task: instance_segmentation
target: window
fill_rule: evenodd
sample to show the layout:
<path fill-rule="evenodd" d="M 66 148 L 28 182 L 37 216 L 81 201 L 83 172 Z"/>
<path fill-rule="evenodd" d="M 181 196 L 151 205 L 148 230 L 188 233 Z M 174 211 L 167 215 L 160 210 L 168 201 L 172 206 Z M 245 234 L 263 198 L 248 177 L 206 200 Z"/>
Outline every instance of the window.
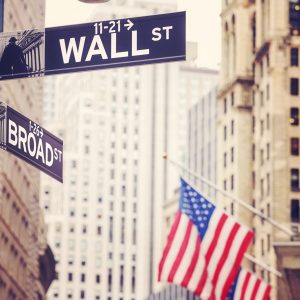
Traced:
<path fill-rule="evenodd" d="M 291 48 L 291 66 L 299 66 L 299 49 L 297 48 Z"/>
<path fill-rule="evenodd" d="M 112 271 L 110 268 L 108 271 L 108 291 L 111 292 L 112 290 Z"/>
<path fill-rule="evenodd" d="M 231 135 L 234 135 L 234 120 L 232 120 L 231 123 Z"/>
<path fill-rule="evenodd" d="M 86 259 L 87 258 L 83 257 L 81 259 L 81 266 L 85 266 L 86 264 Z"/>
<path fill-rule="evenodd" d="M 269 131 L 270 128 L 270 116 L 268 113 L 266 116 L 266 126 Z"/>
<path fill-rule="evenodd" d="M 109 242 L 112 242 L 113 240 L 113 217 L 109 217 Z"/>
<path fill-rule="evenodd" d="M 227 100 L 228 99 L 224 98 L 224 114 L 226 114 L 227 110 Z"/>
<path fill-rule="evenodd" d="M 85 299 L 85 291 L 81 290 L 80 293 L 80 299 Z"/>
<path fill-rule="evenodd" d="M 291 222 L 296 223 L 298 223 L 300 220 L 300 214 L 299 203 L 299 199 L 292 199 L 291 202 Z"/>
<path fill-rule="evenodd" d="M 227 135 L 227 128 L 228 127 L 224 126 L 224 141 L 226 141 Z"/>
<path fill-rule="evenodd" d="M 73 256 L 69 256 L 68 259 L 68 263 L 69 265 L 73 265 L 74 261 L 74 257 Z"/>
<path fill-rule="evenodd" d="M 135 272 L 136 270 L 134 265 L 132 268 L 132 282 L 131 286 L 132 290 L 132 293 L 135 293 Z"/>
<path fill-rule="evenodd" d="M 264 122 L 262 119 L 260 122 L 260 129 L 261 137 L 263 135 L 264 131 Z"/>
<path fill-rule="evenodd" d="M 231 175 L 231 189 L 233 192 L 234 188 L 234 175 Z"/>
<path fill-rule="evenodd" d="M 85 282 L 85 274 L 83 272 L 81 275 L 81 282 Z"/>
<path fill-rule="evenodd" d="M 124 267 L 122 264 L 120 267 L 120 292 L 123 292 L 124 288 Z"/>
<path fill-rule="evenodd" d="M 96 283 L 100 283 L 100 275 L 98 273 L 96 276 Z"/>
<path fill-rule="evenodd" d="M 290 124 L 293 126 L 298 126 L 299 124 L 299 109 L 295 107 L 292 107 L 290 111 Z"/>
<path fill-rule="evenodd" d="M 300 33 L 300 11 L 299 7 L 300 5 L 299 0 L 294 0 L 289 2 L 289 18 L 291 34 L 294 35 L 298 36 Z"/>
<path fill-rule="evenodd" d="M 97 235 L 101 235 L 101 230 L 102 232 L 101 227 L 101 226 L 97 226 Z"/>
<path fill-rule="evenodd" d="M 299 138 L 291 138 L 291 155 L 296 156 L 300 155 L 299 154 Z"/>
<path fill-rule="evenodd" d="M 68 281 L 71 282 L 73 281 L 73 274 L 72 273 L 68 273 Z"/>
<path fill-rule="evenodd" d="M 227 162 L 227 155 L 228 154 L 224 153 L 224 166 L 225 168 L 227 164 L 226 160 Z"/>
<path fill-rule="evenodd" d="M 260 181 L 260 190 L 261 198 L 263 198 L 264 194 L 264 181 L 262 178 Z"/>
<path fill-rule="evenodd" d="M 262 166 L 264 163 L 264 151 L 262 148 L 260 151 L 260 162 Z"/>
<path fill-rule="evenodd" d="M 297 78 L 291 78 L 290 81 L 290 94 L 294 96 L 298 96 L 299 94 L 299 79 Z"/>
<path fill-rule="evenodd" d="M 266 146 L 267 148 L 267 160 L 271 159 L 270 158 L 270 145 L 268 142 Z"/>
<path fill-rule="evenodd" d="M 123 216 L 121 219 L 121 244 L 124 244 L 125 240 L 125 219 Z"/>
<path fill-rule="evenodd" d="M 136 222 L 137 224 L 135 217 L 133 220 L 133 231 L 132 235 L 133 245 L 136 245 L 137 236 L 136 235 L 137 231 L 136 233 Z"/>
<path fill-rule="evenodd" d="M 231 95 L 231 105 L 233 108 L 234 104 L 234 92 L 232 92 Z"/>
<path fill-rule="evenodd" d="M 299 169 L 291 169 L 291 190 L 294 191 L 298 191 L 299 189 Z"/>
<path fill-rule="evenodd" d="M 269 197 L 270 193 L 270 189 L 271 191 L 270 184 L 270 174 L 268 173 L 266 177 L 267 187 L 267 194 Z"/>

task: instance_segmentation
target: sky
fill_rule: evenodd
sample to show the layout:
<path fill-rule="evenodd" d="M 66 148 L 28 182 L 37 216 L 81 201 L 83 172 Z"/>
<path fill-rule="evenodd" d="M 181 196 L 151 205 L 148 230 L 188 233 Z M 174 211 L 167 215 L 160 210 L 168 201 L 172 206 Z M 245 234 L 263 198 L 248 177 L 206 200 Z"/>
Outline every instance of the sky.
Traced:
<path fill-rule="evenodd" d="M 197 65 L 200 67 L 218 69 L 220 65 L 221 33 L 220 13 L 221 9 L 221 0 L 177 0 L 178 4 L 178 10 L 185 10 L 187 13 L 187 41 L 196 42 L 198 46 L 198 52 Z M 108 5 L 106 4 L 88 4 L 82 3 L 77 0 L 46 0 L 46 27 L 89 22 L 88 16 L 90 16 L 97 5 Z"/>

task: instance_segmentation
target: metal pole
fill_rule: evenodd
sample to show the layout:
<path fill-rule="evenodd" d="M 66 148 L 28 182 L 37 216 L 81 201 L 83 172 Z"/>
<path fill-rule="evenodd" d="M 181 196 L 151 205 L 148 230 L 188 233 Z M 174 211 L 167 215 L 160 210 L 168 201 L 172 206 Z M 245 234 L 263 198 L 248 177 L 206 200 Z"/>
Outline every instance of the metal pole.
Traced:
<path fill-rule="evenodd" d="M 274 220 L 265 215 L 255 208 L 243 201 L 231 194 L 219 187 L 215 184 L 201 176 L 190 170 L 186 168 L 182 165 L 181 164 L 170 159 L 168 159 L 167 155 L 164 155 L 164 159 L 165 159 L 175 166 L 194 176 L 196 178 L 200 180 L 209 186 L 210 186 L 228 198 L 236 202 L 248 210 L 257 215 L 261 218 L 269 223 L 281 231 L 285 233 L 290 236 L 294 236 L 295 234 L 289 229 L 283 226 Z"/>
<path fill-rule="evenodd" d="M 282 278 L 282 274 L 277 270 L 262 262 L 261 262 L 254 257 L 250 255 L 247 253 L 245 253 L 244 256 L 246 258 L 250 261 L 256 264 L 270 272 L 279 277 Z"/>

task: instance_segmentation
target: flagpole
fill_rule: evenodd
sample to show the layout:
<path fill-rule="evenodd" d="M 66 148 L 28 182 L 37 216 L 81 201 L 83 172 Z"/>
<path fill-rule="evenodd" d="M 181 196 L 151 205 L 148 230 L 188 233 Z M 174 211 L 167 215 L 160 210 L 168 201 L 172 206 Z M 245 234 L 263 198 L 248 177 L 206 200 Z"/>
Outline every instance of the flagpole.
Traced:
<path fill-rule="evenodd" d="M 270 272 L 279 277 L 282 278 L 282 273 L 266 264 L 262 262 L 261 262 L 254 257 L 250 255 L 247 253 L 245 253 L 244 256 L 246 258 L 250 261 L 256 264 Z"/>
<path fill-rule="evenodd" d="M 217 185 L 203 177 L 188 169 L 181 164 L 175 161 L 168 158 L 167 154 L 164 154 L 163 158 L 170 163 L 179 168 L 192 175 L 196 178 L 198 179 L 222 194 L 228 198 L 236 202 L 248 210 L 257 215 L 261 218 L 269 223 L 281 231 L 285 233 L 290 236 L 294 236 L 294 234 L 292 231 L 285 227 L 280 224 L 259 211 L 259 210 L 255 208 L 243 201 L 226 191 L 219 187 Z"/>
<path fill-rule="evenodd" d="M 247 204 L 240 200 L 239 199 L 235 199 L 235 197 L 218 187 L 213 183 L 198 175 L 190 170 L 189 170 L 182 165 L 170 159 L 169 160 L 166 154 L 163 157 L 164 159 L 172 164 L 177 167 L 189 173 L 200 180 L 204 182 L 218 191 L 222 193 L 226 196 L 239 203 L 249 209 Z M 263 268 L 277 276 L 281 278 L 282 278 L 282 274 L 277 270 L 264 263 L 261 262 L 254 257 L 246 253 L 244 255 L 245 258 Z M 269 219 L 267 216 L 263 215 L 258 211 L 262 218 L 267 219 L 265 220 Z M 257 210 L 250 206 L 252 212 L 256 213 Z M 291 234 L 287 232 L 287 231 L 289 231 L 283 227 L 285 233 Z M 279 229 L 282 230 L 281 226 L 278 224 L 280 226 Z M 278 223 L 273 220 L 271 220 L 275 223 Z M 279 226 L 273 225 L 277 227 Z M 293 235 L 292 231 L 291 233 Z"/>

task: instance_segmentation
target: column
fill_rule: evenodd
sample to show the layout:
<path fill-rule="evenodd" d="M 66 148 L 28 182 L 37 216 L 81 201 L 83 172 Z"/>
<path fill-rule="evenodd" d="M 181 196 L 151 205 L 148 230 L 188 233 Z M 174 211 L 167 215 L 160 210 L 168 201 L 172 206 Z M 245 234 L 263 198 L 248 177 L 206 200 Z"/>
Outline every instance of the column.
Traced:
<path fill-rule="evenodd" d="M 34 71 L 37 71 L 38 69 L 38 65 L 37 54 L 37 50 L 35 46 L 33 49 L 34 54 L 34 58 L 35 64 Z"/>
<path fill-rule="evenodd" d="M 38 61 L 38 69 L 40 72 L 41 68 L 41 63 L 40 48 L 40 43 L 37 47 Z"/>
<path fill-rule="evenodd" d="M 29 54 L 30 52 L 30 65 L 32 69 L 34 68 L 33 63 L 33 59 L 32 50 L 31 48 Z"/>

